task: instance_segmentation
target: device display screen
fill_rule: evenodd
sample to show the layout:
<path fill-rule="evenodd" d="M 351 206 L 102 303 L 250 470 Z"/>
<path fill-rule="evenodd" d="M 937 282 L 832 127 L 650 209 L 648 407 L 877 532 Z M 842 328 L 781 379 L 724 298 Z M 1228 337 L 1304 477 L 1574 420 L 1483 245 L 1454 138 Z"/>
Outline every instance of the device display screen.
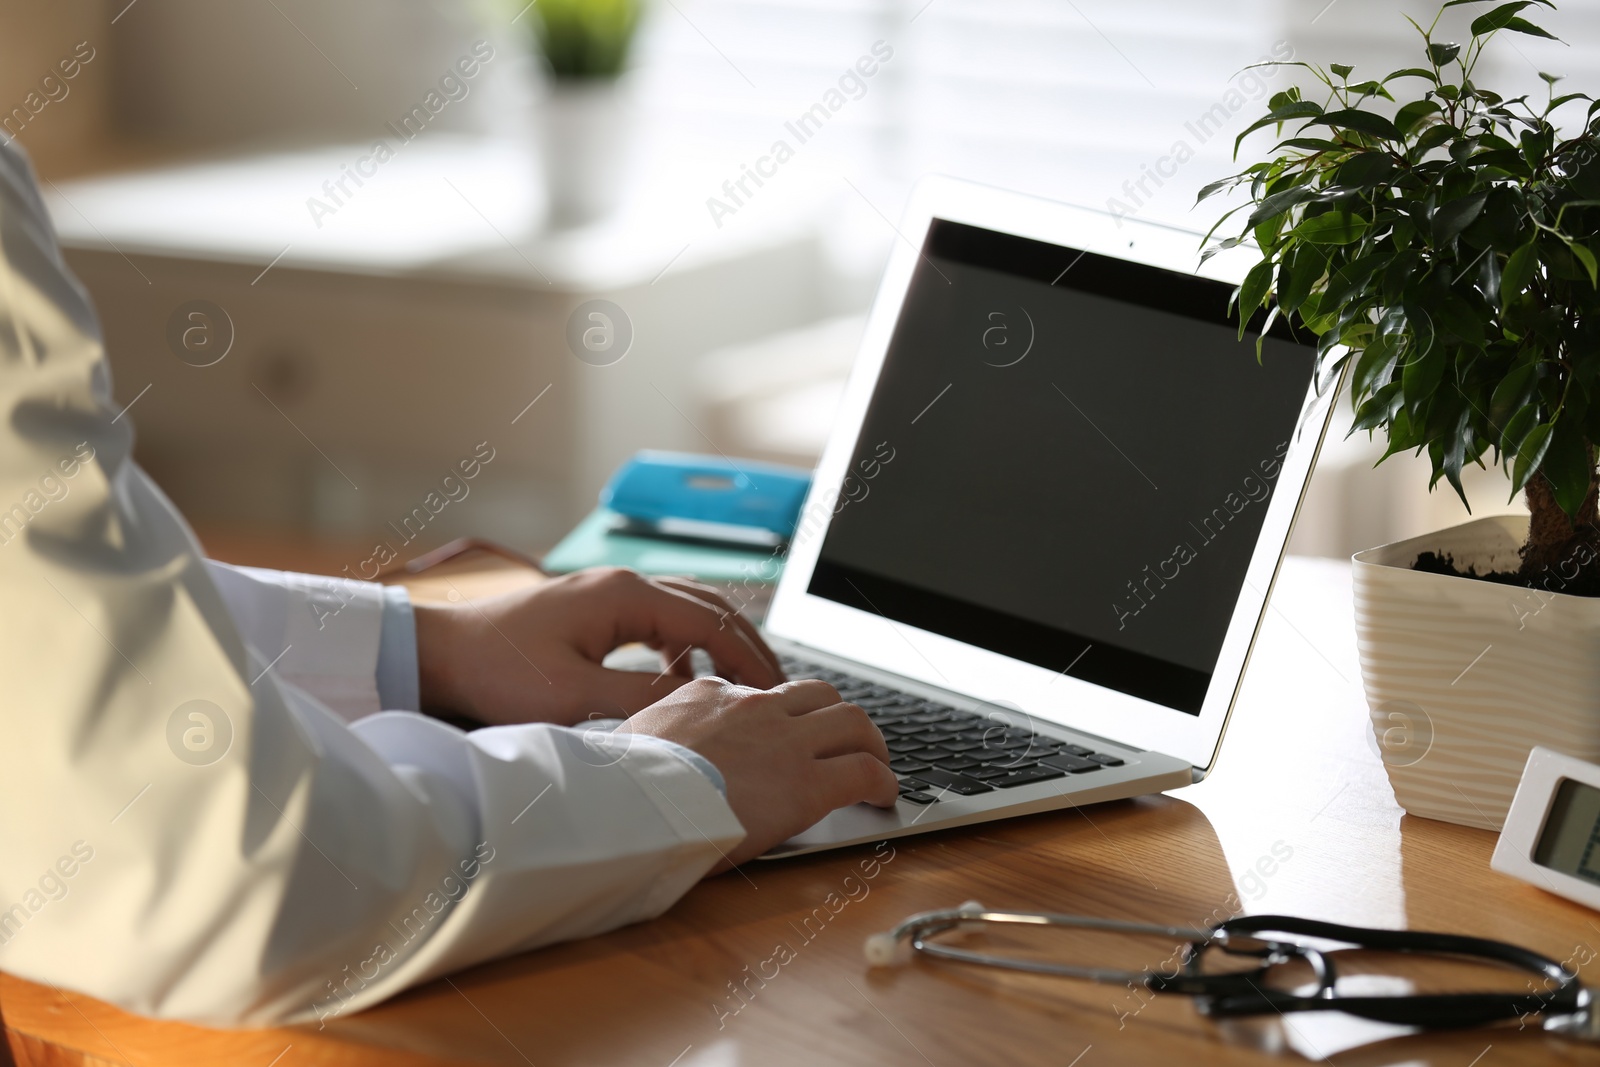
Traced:
<path fill-rule="evenodd" d="M 1572 779 L 1563 779 L 1556 790 L 1550 810 L 1534 851 L 1534 862 L 1554 870 L 1600 884 L 1600 788 Z"/>
<path fill-rule="evenodd" d="M 808 592 L 1192 714 L 1199 714 L 1313 371 L 1313 349 L 1276 325 L 1257 360 L 1253 333 L 1240 340 L 1227 311 L 1231 285 L 951 222 L 934 220 L 914 273 L 850 467 L 873 475 L 846 495 L 827 531 Z"/>

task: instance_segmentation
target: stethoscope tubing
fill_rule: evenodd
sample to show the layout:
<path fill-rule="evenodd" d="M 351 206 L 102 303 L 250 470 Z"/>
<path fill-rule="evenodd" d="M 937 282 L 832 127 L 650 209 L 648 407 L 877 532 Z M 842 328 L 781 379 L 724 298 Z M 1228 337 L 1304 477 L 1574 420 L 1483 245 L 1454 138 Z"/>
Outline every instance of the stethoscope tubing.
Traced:
<path fill-rule="evenodd" d="M 1589 999 L 1578 975 L 1553 960 L 1525 948 L 1489 939 L 1433 932 L 1354 927 L 1317 920 L 1271 915 L 1237 917 L 1202 929 L 1055 913 L 993 910 L 971 901 L 960 907 L 916 914 L 868 941 L 868 954 L 873 963 L 889 963 L 894 944 L 908 942 L 915 951 L 940 959 L 1028 973 L 1109 983 L 1142 985 L 1154 992 L 1192 996 L 1202 1014 L 1218 1017 L 1297 1011 L 1335 1010 L 1368 1019 L 1434 1029 L 1461 1028 L 1534 1014 L 1559 1015 L 1588 1011 Z M 1298 939 L 1311 939 L 1360 948 L 1411 954 L 1445 955 L 1502 964 L 1544 977 L 1547 991 L 1523 993 L 1461 993 L 1396 996 L 1336 996 L 1336 971 L 1327 953 Z M 987 923 L 1047 926 L 1166 937 L 1186 942 L 1181 966 L 1173 973 L 1080 966 L 990 955 L 938 943 L 931 939 L 960 926 Z M 1312 967 L 1316 990 L 1309 995 L 1271 988 L 1263 981 L 1272 968 L 1296 958 Z M 1199 971 L 1201 956 L 1213 947 L 1237 956 L 1253 956 L 1264 961 L 1259 968 L 1207 975 Z M 1237 938 L 1260 942 L 1249 950 L 1234 946 Z"/>
<path fill-rule="evenodd" d="M 1553 985 L 1546 992 L 1417 994 L 1402 996 L 1334 996 L 1332 987 L 1335 977 L 1331 961 L 1327 961 L 1326 983 L 1315 999 L 1271 989 L 1255 990 L 1257 1004 L 1248 997 L 1217 996 L 1199 1006 L 1208 1015 L 1253 1014 L 1263 1011 L 1335 1010 L 1373 1020 L 1439 1029 L 1467 1027 L 1534 1014 L 1568 1014 L 1587 1008 L 1584 988 L 1577 974 L 1559 963 L 1533 951 L 1501 941 L 1456 934 L 1357 927 L 1288 916 L 1262 915 L 1228 919 L 1212 927 L 1219 942 L 1238 935 L 1269 940 L 1273 934 L 1319 939 L 1374 950 L 1443 956 L 1498 963 L 1540 976 Z"/>
<path fill-rule="evenodd" d="M 1209 938 L 1208 930 L 1054 913 L 1038 913 L 989 910 L 970 902 L 958 908 L 927 912 L 912 916 L 891 930 L 888 935 L 895 941 L 908 940 L 916 951 L 938 958 L 1023 972 L 1117 984 L 1128 982 L 1144 984 L 1152 972 L 1076 966 L 994 956 L 959 949 L 927 940 L 939 934 L 968 923 L 997 923 L 1076 928 L 1141 935 L 1163 936 L 1190 942 Z"/>

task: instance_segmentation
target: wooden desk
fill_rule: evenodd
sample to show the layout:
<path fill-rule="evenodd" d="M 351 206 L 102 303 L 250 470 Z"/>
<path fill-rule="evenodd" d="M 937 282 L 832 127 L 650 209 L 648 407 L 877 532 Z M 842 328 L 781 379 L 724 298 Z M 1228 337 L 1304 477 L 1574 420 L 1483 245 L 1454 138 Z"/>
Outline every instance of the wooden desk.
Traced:
<path fill-rule="evenodd" d="M 847 1064 L 952 1067 L 975 1064 L 1263 1063 L 1327 1059 L 1340 1067 L 1399 1063 L 1483 1067 L 1505 1064 L 1596 1062 L 1595 1050 L 1515 1029 L 1398 1038 L 1330 1014 L 1220 1026 L 1201 1020 L 1184 1000 L 1145 1003 L 1130 990 L 919 961 L 896 971 L 869 971 L 861 960 L 862 939 L 915 911 L 978 898 L 988 904 L 1195 923 L 1236 910 L 1290 913 L 1369 925 L 1447 929 L 1510 939 L 1562 959 L 1600 949 L 1600 916 L 1488 869 L 1493 834 L 1401 816 L 1371 742 L 1357 672 L 1348 565 L 1294 558 L 1286 564 L 1222 757 L 1211 780 L 1177 793 L 901 840 L 871 882 L 858 881 L 870 848 L 751 866 L 701 885 L 659 921 L 488 965 L 434 983 L 328 1027 L 225 1033 L 138 1019 L 83 997 L 0 978 L 0 1003 L 19 1064 L 218 1064 L 290 1067 L 303 1065 L 590 1064 L 624 1067 Z M 1600 983 L 1600 964 L 1589 964 L 1585 977 Z"/>

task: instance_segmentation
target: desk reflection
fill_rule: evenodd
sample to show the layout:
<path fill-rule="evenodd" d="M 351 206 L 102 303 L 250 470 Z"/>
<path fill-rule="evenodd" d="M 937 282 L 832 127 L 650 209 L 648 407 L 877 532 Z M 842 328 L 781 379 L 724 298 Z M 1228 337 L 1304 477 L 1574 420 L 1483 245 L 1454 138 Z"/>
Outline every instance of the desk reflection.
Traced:
<path fill-rule="evenodd" d="M 918 959 L 899 970 L 868 970 L 862 958 L 862 941 L 911 913 L 977 898 L 992 906 L 1202 924 L 1238 911 L 1240 892 L 1209 820 L 1193 805 L 1167 797 L 1154 797 L 967 828 L 745 868 L 703 884 L 660 920 L 592 940 L 491 964 L 413 992 L 359 1016 L 328 1023 L 329 1035 L 363 1043 L 496 1062 L 640 1064 L 927 1063 L 991 1063 L 1009 1031 L 1051 1035 L 1052 1059 L 1094 1043 L 1098 1054 L 1139 1063 L 1175 1026 L 1194 1027 L 1193 1008 L 1181 999 L 1153 1003 L 1146 992 Z M 1158 965 L 1170 949 L 1154 945 L 1149 965 Z M 1087 1035 L 1071 1049 L 1073 1033 Z"/>

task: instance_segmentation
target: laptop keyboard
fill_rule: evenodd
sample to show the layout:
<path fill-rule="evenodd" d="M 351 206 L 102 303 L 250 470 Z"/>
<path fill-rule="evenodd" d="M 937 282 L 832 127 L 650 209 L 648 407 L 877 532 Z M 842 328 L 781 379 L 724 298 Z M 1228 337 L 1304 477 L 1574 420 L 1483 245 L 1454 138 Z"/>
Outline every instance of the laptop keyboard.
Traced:
<path fill-rule="evenodd" d="M 947 794 L 969 796 L 1124 765 L 1121 758 L 1038 734 L 1019 713 L 1011 723 L 996 715 L 984 716 L 960 710 L 790 656 L 782 656 L 782 663 L 791 678 L 814 678 L 833 684 L 844 700 L 860 705 L 883 733 L 899 785 L 900 799 L 919 805 L 933 804 Z"/>

